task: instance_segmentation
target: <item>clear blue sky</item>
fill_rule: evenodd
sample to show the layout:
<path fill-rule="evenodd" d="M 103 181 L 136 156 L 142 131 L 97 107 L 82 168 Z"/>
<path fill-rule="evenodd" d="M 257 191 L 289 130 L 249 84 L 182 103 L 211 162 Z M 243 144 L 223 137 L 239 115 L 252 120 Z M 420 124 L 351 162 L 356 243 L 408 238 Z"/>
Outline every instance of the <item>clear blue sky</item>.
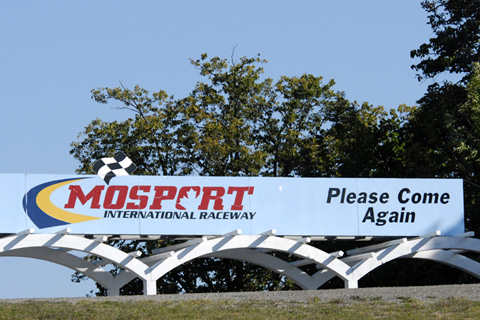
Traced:
<path fill-rule="evenodd" d="M 78 165 L 69 152 L 71 143 L 88 123 L 95 118 L 110 121 L 130 116 L 127 111 L 114 110 L 108 105 L 100 105 L 91 100 L 90 90 L 99 87 L 124 85 L 130 87 L 137 84 L 151 91 L 162 89 L 178 97 L 187 95 L 199 78 L 196 69 L 189 64 L 189 58 L 198 58 L 202 53 L 229 59 L 235 47 L 235 57 L 261 55 L 270 62 L 265 67 L 265 76 L 277 79 L 282 75 L 293 76 L 309 73 L 336 81 L 336 90 L 344 91 L 349 99 L 389 108 L 404 104 L 413 105 L 424 93 L 429 82 L 419 83 L 410 67 L 413 62 L 408 53 L 433 36 L 419 1 L 390 0 L 298 1 L 271 0 L 257 1 L 194 0 L 180 1 L 33 1 L 0 1 L 0 103 L 2 114 L 0 118 L 0 173 L 36 173 L 73 174 Z M 16 258 L 0 258 L 0 298 L 9 298 L 85 296 L 94 286 L 92 280 L 79 285 L 70 282 L 71 270 L 48 263 Z"/>

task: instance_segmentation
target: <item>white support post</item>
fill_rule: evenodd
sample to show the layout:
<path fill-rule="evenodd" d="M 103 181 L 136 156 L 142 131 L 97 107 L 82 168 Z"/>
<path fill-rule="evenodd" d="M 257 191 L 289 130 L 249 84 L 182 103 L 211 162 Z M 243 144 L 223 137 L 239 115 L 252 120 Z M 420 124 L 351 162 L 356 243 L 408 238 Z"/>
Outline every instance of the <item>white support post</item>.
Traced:
<path fill-rule="evenodd" d="M 463 237 L 467 238 L 474 237 L 475 233 L 474 231 L 468 231 L 470 232 L 466 232 L 461 234 L 455 235 L 455 237 Z"/>
<path fill-rule="evenodd" d="M 436 231 L 423 235 L 419 237 L 416 237 L 408 240 L 414 240 L 426 238 L 430 238 L 434 237 L 441 236 L 441 231 L 438 230 Z"/>
<path fill-rule="evenodd" d="M 348 256 L 347 257 L 340 259 L 344 262 L 354 262 L 374 258 L 378 255 L 376 253 L 372 252 L 368 253 L 361 254 Z"/>
<path fill-rule="evenodd" d="M 405 243 L 408 241 L 406 238 L 400 238 L 402 239 L 398 239 L 382 243 L 369 246 L 366 246 L 361 248 L 349 250 L 347 251 L 347 255 L 352 255 L 371 252 L 379 251 L 379 250 L 392 246 L 400 244 Z"/>
<path fill-rule="evenodd" d="M 204 242 L 208 240 L 206 236 L 202 236 L 201 238 L 191 239 L 193 240 L 186 241 L 182 243 L 174 245 L 156 249 L 152 250 L 153 255 L 154 254 L 158 254 L 173 251 L 177 251 L 190 246 Z"/>
<path fill-rule="evenodd" d="M 338 251 L 330 253 L 330 257 L 331 256 L 335 258 L 339 258 L 343 257 L 345 253 L 341 250 L 339 251 Z M 318 264 L 315 265 L 317 266 L 315 266 L 317 270 L 319 270 L 323 268 L 323 266 Z"/>
<path fill-rule="evenodd" d="M 141 259 L 141 261 L 147 264 L 148 265 L 154 264 L 149 268 L 150 272 L 158 265 L 163 261 L 160 260 L 162 260 L 176 256 L 174 251 L 168 251 L 170 252 L 165 252 L 157 254 Z"/>
<path fill-rule="evenodd" d="M 107 296 L 119 296 L 120 294 L 120 288 L 111 288 L 107 289 Z"/>
<path fill-rule="evenodd" d="M 176 253 L 172 251 L 168 252 L 167 252 L 159 254 L 144 258 L 141 260 L 142 262 L 149 266 L 145 271 L 146 274 L 149 274 L 162 264 L 165 260 L 173 257 L 176 256 Z"/>
<path fill-rule="evenodd" d="M 157 293 L 157 291 L 156 280 L 144 280 L 143 283 L 143 291 L 144 295 L 156 295 Z"/>
<path fill-rule="evenodd" d="M 283 236 L 283 238 L 295 241 L 302 243 L 308 243 L 312 241 L 312 239 L 311 237 L 293 236 Z"/>
<path fill-rule="evenodd" d="M 61 235 L 66 235 L 70 233 L 71 231 L 71 229 L 70 228 L 67 228 L 60 230 L 55 233 Z"/>
<path fill-rule="evenodd" d="M 142 254 L 142 252 L 138 250 L 136 251 L 135 251 L 127 253 L 130 256 L 136 258 L 140 257 Z"/>
<path fill-rule="evenodd" d="M 295 267 L 299 267 L 307 265 L 316 264 L 316 262 L 312 260 L 308 259 L 302 259 L 304 260 L 299 260 L 291 262 L 290 261 L 290 265 L 294 266 Z"/>
<path fill-rule="evenodd" d="M 345 285 L 345 289 L 358 289 L 358 281 L 356 280 L 346 280 L 344 281 Z"/>
<path fill-rule="evenodd" d="M 102 243 L 107 241 L 108 240 L 108 236 L 99 236 L 92 239 L 92 240 Z"/>
<path fill-rule="evenodd" d="M 140 235 L 120 235 L 119 238 L 121 240 L 136 240 L 140 238 Z"/>
<path fill-rule="evenodd" d="M 240 235 L 242 234 L 242 230 L 241 229 L 237 229 L 232 231 L 228 233 L 227 233 L 222 236 L 223 237 L 233 236 Z"/>
<path fill-rule="evenodd" d="M 29 229 L 24 230 L 15 234 L 18 236 L 23 235 L 27 235 L 32 234 L 34 233 L 34 229 L 33 228 L 29 228 Z"/>
<path fill-rule="evenodd" d="M 341 250 L 339 251 L 338 251 L 330 253 L 331 256 L 338 258 L 343 257 L 345 253 L 343 253 L 345 252 Z"/>
<path fill-rule="evenodd" d="M 259 234 L 262 235 L 275 236 L 276 234 L 276 229 L 272 229 L 267 231 L 266 231 L 262 233 Z"/>
<path fill-rule="evenodd" d="M 302 243 L 309 243 L 311 242 L 311 238 L 309 237 L 305 237 L 298 239 L 297 242 Z"/>

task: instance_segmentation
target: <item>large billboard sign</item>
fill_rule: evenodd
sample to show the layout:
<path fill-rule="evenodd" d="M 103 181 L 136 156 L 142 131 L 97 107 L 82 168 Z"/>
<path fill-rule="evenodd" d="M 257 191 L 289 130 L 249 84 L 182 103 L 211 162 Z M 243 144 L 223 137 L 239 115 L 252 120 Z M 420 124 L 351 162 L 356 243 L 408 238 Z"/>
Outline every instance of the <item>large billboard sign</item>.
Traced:
<path fill-rule="evenodd" d="M 418 236 L 439 230 L 444 236 L 464 233 L 463 191 L 462 179 L 385 179 L 363 178 L 278 178 L 256 177 L 191 177 L 126 176 L 114 178 L 108 186 L 99 176 L 79 176 L 0 174 L 0 233 L 15 233 L 30 228 L 40 233 L 51 233 L 69 227 L 73 234 L 140 235 L 221 235 L 240 228 L 243 234 L 258 234 L 274 228 L 278 235 L 313 236 Z"/>

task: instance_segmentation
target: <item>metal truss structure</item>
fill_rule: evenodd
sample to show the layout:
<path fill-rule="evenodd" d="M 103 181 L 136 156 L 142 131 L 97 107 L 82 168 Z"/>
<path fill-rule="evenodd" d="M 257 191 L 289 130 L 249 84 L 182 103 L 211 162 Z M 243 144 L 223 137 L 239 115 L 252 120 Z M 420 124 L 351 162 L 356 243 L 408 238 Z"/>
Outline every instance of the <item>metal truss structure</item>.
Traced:
<path fill-rule="evenodd" d="M 373 270 L 390 261 L 400 258 L 428 259 L 454 267 L 480 278 L 480 263 L 461 254 L 467 252 L 480 252 L 480 240 L 473 238 L 473 233 L 467 233 L 456 236 L 441 236 L 439 232 L 415 238 L 403 238 L 344 252 L 327 253 L 309 244 L 312 238 L 300 237 L 295 239 L 277 236 L 273 230 L 257 235 L 242 235 L 239 229 L 223 236 L 194 238 L 179 244 L 156 250 L 152 256 L 140 258 L 141 252 L 126 253 L 104 243 L 109 237 L 101 236 L 90 239 L 83 236 L 69 234 L 68 228 L 56 234 L 34 234 L 32 229 L 19 233 L 0 238 L 0 256 L 28 257 L 52 262 L 72 269 L 87 276 L 106 288 L 108 295 L 119 295 L 121 288 L 136 277 L 143 281 L 144 288 L 143 293 L 147 295 L 157 295 L 156 281 L 174 268 L 194 259 L 208 257 L 226 258 L 246 261 L 273 271 L 291 280 L 303 289 L 317 289 L 335 276 L 343 280 L 346 288 L 358 288 L 358 281 Z M 73 253 L 81 252 L 103 258 L 93 264 Z M 276 257 L 271 252 L 284 252 L 296 257 L 297 261 L 289 262 Z M 111 264 L 118 266 L 122 271 L 113 277 L 105 267 Z M 318 271 L 312 275 L 302 271 L 301 266 L 316 265 Z"/>

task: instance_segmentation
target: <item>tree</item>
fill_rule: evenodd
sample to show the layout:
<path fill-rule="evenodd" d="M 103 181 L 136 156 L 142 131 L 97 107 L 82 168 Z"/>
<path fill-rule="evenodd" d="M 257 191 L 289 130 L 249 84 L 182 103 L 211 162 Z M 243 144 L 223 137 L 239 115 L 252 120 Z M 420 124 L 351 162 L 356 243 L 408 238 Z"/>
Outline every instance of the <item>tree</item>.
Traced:
<path fill-rule="evenodd" d="M 423 73 L 417 75 L 418 79 L 431 78 L 441 73 L 446 72 L 461 74 L 468 74 L 472 71 L 473 63 L 480 61 L 479 49 L 480 45 L 480 0 L 427 0 L 422 2 L 422 6 L 429 14 L 429 22 L 435 35 L 429 42 L 421 45 L 419 49 L 411 50 L 411 57 L 423 59 L 418 63 L 412 66 L 412 68 Z"/>
<path fill-rule="evenodd" d="M 478 138 L 480 133 L 477 128 L 480 124 L 478 114 L 478 82 L 479 72 L 478 68 L 480 39 L 480 1 L 448 0 L 428 0 L 422 2 L 422 6 L 429 14 L 429 22 L 436 36 L 410 53 L 413 58 L 421 58 L 421 62 L 411 67 L 422 73 L 417 78 L 432 78 L 443 72 L 463 74 L 464 76 L 461 82 L 454 84 L 448 81 L 441 84 L 435 83 L 429 86 L 427 93 L 419 101 L 419 107 L 413 115 L 413 119 L 406 127 L 409 142 L 407 150 L 411 177 L 453 177 L 465 179 L 465 197 L 467 224 L 468 230 L 480 231 L 480 223 L 475 205 L 479 188 L 478 173 L 479 168 L 477 157 L 479 151 Z"/>
<path fill-rule="evenodd" d="M 161 174 L 165 175 L 182 174 L 189 172 L 188 168 L 182 167 L 184 154 L 175 148 L 189 138 L 188 133 L 179 135 L 180 120 L 175 106 L 165 92 L 161 90 L 150 95 L 148 91 L 137 86 L 132 91 L 123 87 L 109 88 L 92 90 L 92 97 L 95 101 L 105 104 L 111 99 L 122 103 L 121 109 L 129 109 L 136 115 L 122 122 L 115 121 L 110 123 L 97 119 L 91 122 L 79 136 L 80 141 L 73 143 L 71 153 L 81 162 L 77 172 L 92 172 L 92 159 L 104 157 L 109 154 L 115 154 L 115 150 L 121 149 L 136 161 L 138 168 L 137 174 L 154 175 Z"/>
<path fill-rule="evenodd" d="M 463 75 L 463 79 L 457 83 L 447 82 L 430 84 L 426 93 L 418 102 L 418 107 L 413 110 L 407 123 L 402 127 L 403 167 L 401 176 L 427 178 L 460 178 L 464 180 L 466 229 L 478 233 L 480 229 L 480 221 L 476 204 L 479 198 L 478 163 L 476 156 L 479 150 L 478 139 L 478 104 L 473 103 L 478 97 L 478 88 L 475 84 L 478 80 L 478 70 L 476 64 L 479 57 L 478 49 L 480 36 L 479 13 L 480 1 L 446 0 L 428 0 L 422 2 L 422 6 L 429 14 L 429 22 L 435 35 L 429 42 L 421 45 L 419 49 L 411 50 L 411 57 L 422 59 L 411 67 L 420 72 L 417 76 L 419 80 L 433 78 L 443 73 L 451 73 Z M 395 261 L 381 271 L 388 275 L 404 273 L 404 270 L 415 270 L 416 278 L 424 279 L 422 284 L 437 284 L 440 277 L 443 283 L 456 283 L 473 280 L 458 272 L 443 266 L 431 266 L 412 261 L 401 262 Z M 392 285 L 400 285 L 385 277 L 380 277 L 373 273 L 364 279 L 374 285 L 381 283 Z M 404 284 L 414 284 L 419 282 L 406 275 Z"/>
<path fill-rule="evenodd" d="M 390 162 L 399 160 L 402 142 L 394 131 L 402 127 L 408 117 L 401 115 L 409 109 L 403 105 L 398 112 L 387 113 L 383 108 L 349 102 L 342 92 L 333 91 L 334 80 L 322 84 L 323 78 L 308 74 L 297 77 L 282 77 L 277 81 L 262 77 L 264 65 L 267 61 L 257 57 L 249 58 L 243 57 L 237 62 L 215 57 L 210 59 L 205 53 L 199 59 L 190 61 L 208 81 L 198 83 L 187 97 L 176 99 L 161 90 L 152 94 L 137 85 L 132 91 L 124 87 L 95 89 L 91 96 L 99 103 L 117 102 L 122 105 L 118 108 L 132 110 L 134 117 L 121 122 L 104 122 L 98 119 L 91 122 L 79 136 L 79 141 L 73 143 L 71 152 L 80 162 L 79 173 L 92 173 L 92 163 L 97 159 L 115 154 L 117 150 L 124 150 L 138 167 L 136 174 L 149 175 L 186 175 L 191 174 L 229 176 L 381 176 L 388 173 Z M 160 293 L 187 292 L 263 290 L 291 289 L 293 285 L 280 276 L 243 262 L 225 261 L 218 259 L 198 259 L 176 269 L 160 279 L 157 286 Z M 140 250 L 146 256 L 155 248 L 172 244 L 172 240 L 152 241 L 119 241 L 110 243 L 126 251 Z M 137 280 L 122 289 L 124 294 L 138 293 L 142 288 Z"/>
<path fill-rule="evenodd" d="M 390 109 L 388 113 L 383 106 L 374 107 L 366 102 L 361 105 L 349 102 L 341 94 L 336 100 L 331 102 L 324 111 L 328 126 L 312 131 L 303 141 L 302 157 L 297 174 L 301 176 L 348 177 L 383 177 L 402 176 L 404 161 L 404 152 L 403 127 L 408 121 L 412 108 L 402 105 L 396 109 Z"/>
<path fill-rule="evenodd" d="M 409 161 L 410 175 L 416 177 L 460 178 L 464 180 L 466 226 L 468 230 L 480 232 L 479 212 L 476 205 L 480 198 L 480 162 L 479 158 L 480 150 L 479 132 L 480 120 L 480 70 L 478 64 L 474 64 L 473 70 L 466 85 L 446 83 L 442 85 L 432 85 L 425 96 L 420 101 L 420 106 L 413 114 L 413 120 L 405 127 L 410 136 L 407 151 Z"/>

